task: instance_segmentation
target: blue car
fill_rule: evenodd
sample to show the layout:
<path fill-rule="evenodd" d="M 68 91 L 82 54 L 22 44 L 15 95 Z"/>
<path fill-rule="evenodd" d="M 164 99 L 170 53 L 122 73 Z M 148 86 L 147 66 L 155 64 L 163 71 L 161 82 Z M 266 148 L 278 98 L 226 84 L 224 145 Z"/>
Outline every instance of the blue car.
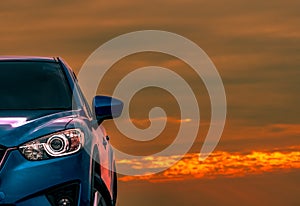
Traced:
<path fill-rule="evenodd" d="M 116 205 L 117 189 L 117 177 L 114 156 L 108 137 L 104 128 L 101 124 L 104 120 L 117 117 L 122 113 L 123 104 L 120 100 L 106 96 L 96 96 L 92 101 L 92 108 L 90 108 L 79 87 L 74 73 L 61 58 L 27 57 L 0 57 L 0 205 L 13 206 L 76 206 L 103 205 L 112 206 Z"/>

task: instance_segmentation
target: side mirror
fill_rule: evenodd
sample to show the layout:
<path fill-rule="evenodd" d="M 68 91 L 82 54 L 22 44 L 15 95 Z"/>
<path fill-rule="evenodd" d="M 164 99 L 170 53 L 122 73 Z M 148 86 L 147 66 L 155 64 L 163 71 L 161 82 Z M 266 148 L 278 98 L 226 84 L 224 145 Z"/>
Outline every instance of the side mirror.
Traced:
<path fill-rule="evenodd" d="M 115 98 L 107 96 L 94 96 L 92 106 L 94 110 L 94 113 L 99 124 L 103 121 L 107 119 L 110 119 L 118 117 L 121 115 L 123 107 L 123 102 Z"/>

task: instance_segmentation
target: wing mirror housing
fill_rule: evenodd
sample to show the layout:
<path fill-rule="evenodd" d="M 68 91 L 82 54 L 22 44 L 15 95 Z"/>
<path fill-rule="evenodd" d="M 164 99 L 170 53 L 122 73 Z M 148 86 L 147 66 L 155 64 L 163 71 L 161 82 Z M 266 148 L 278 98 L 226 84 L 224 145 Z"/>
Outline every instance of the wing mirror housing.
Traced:
<path fill-rule="evenodd" d="M 98 123 L 99 124 L 105 120 L 110 119 L 116 118 L 120 116 L 122 112 L 124 103 L 120 100 L 109 96 L 95 96 L 93 99 L 92 105 L 94 112 L 96 118 Z"/>

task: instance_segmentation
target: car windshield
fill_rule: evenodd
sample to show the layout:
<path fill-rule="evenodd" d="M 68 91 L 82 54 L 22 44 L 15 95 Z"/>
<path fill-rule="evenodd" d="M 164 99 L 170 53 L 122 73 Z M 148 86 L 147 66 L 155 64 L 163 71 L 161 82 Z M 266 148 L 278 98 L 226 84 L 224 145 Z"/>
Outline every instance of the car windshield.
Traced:
<path fill-rule="evenodd" d="M 64 110 L 72 108 L 72 93 L 64 72 L 59 64 L 54 62 L 36 62 L 24 61 L 6 62 L 0 62 L 0 110 L 34 110 L 43 109 Z"/>

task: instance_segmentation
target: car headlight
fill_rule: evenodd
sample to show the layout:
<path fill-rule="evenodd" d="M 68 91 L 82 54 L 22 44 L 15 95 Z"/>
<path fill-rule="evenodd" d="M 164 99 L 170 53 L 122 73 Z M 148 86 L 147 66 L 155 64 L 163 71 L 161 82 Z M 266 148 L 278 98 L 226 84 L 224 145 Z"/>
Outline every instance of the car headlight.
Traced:
<path fill-rule="evenodd" d="M 26 159 L 31 160 L 40 160 L 47 159 L 52 157 L 56 157 L 63 156 L 75 153 L 75 152 L 79 151 L 83 144 L 84 139 L 84 135 L 82 131 L 78 129 L 69 129 L 63 131 L 51 134 L 34 140 L 26 143 L 20 146 L 19 149 Z"/>

